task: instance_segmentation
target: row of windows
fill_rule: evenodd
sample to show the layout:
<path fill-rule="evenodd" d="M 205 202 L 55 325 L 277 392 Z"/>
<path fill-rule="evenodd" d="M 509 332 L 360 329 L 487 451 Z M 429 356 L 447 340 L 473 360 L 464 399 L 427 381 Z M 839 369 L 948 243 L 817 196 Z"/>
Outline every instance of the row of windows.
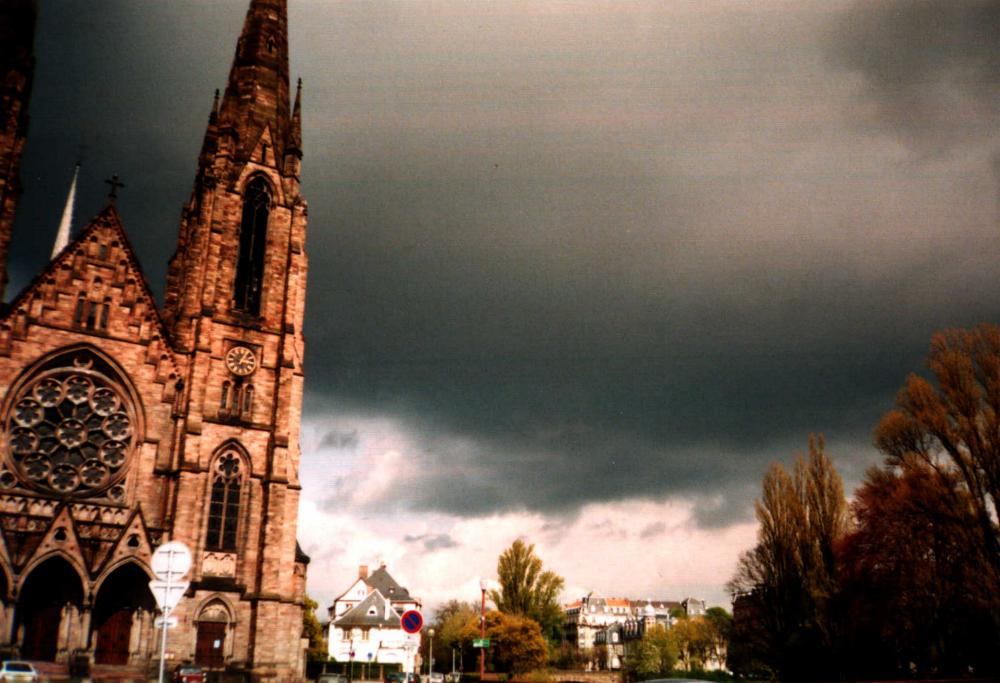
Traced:
<path fill-rule="evenodd" d="M 254 390 L 253 384 L 237 380 L 233 382 L 227 380 L 223 382 L 220 397 L 219 411 L 221 416 L 237 418 L 249 422 L 252 418 Z"/>
<path fill-rule="evenodd" d="M 89 330 L 107 330 L 110 310 L 111 297 L 105 297 L 102 302 L 89 301 L 84 293 L 79 293 L 74 313 L 73 324 Z"/>

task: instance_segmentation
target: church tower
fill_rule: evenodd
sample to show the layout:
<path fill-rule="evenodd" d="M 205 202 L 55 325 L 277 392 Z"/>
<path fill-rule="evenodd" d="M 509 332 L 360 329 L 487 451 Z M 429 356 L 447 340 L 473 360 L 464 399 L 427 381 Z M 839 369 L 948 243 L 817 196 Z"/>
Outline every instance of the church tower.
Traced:
<path fill-rule="evenodd" d="M 0 0 L 0 190 L 0 301 L 3 296 L 8 279 L 7 258 L 17 203 L 21 192 L 20 165 L 26 139 L 28 123 L 28 103 L 30 96 L 34 63 L 33 46 L 34 30 L 37 13 L 36 0 Z"/>
<path fill-rule="evenodd" d="M 300 194 L 300 90 L 290 102 L 286 0 L 247 0 L 249 5 L 224 95 L 213 103 L 190 198 L 182 211 L 176 250 L 170 261 L 163 309 L 155 303 L 115 203 L 116 180 L 106 206 L 68 242 L 60 241 L 49 263 L 0 312 L 0 655 L 51 662 L 53 677 L 93 667 L 94 677 L 144 681 L 159 665 L 160 630 L 151 590 L 153 552 L 166 541 L 181 541 L 191 549 L 190 584 L 171 616 L 177 618 L 168 638 L 168 666 L 189 661 L 240 680 L 298 681 L 303 675 L 302 629 L 307 558 L 297 546 L 299 435 L 303 385 L 306 204 Z M 0 54 L 5 59 L 4 126 L 0 140 L 0 264 L 4 259 L 18 181 L 17 167 L 24 141 L 24 106 L 31 78 L 30 37 L 35 15 L 33 0 L 0 0 Z M 16 59 L 10 58 L 7 17 L 21 17 Z"/>
<path fill-rule="evenodd" d="M 295 543 L 299 492 L 299 427 L 303 387 L 303 323 L 307 264 L 304 249 L 308 207 L 300 194 L 300 87 L 290 106 L 287 0 L 251 0 L 224 94 L 213 103 L 199 159 L 192 197 L 183 209 L 176 251 L 170 262 L 163 315 L 175 352 L 187 358 L 175 464 L 179 482 L 171 507 L 174 536 L 196 549 L 195 598 L 221 592 L 233 594 L 241 629 L 234 642 L 247 644 L 246 659 L 256 670 L 279 669 L 301 652 L 297 636 L 301 628 L 305 560 Z M 249 507 L 249 515 L 233 514 Z"/>

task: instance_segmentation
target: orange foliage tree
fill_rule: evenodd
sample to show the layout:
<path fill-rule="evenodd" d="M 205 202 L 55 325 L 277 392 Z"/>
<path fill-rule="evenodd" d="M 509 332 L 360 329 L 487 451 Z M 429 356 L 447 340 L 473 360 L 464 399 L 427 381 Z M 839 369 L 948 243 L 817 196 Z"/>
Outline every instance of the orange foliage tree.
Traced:
<path fill-rule="evenodd" d="M 538 623 L 531 619 L 497 611 L 491 611 L 486 614 L 486 635 L 490 642 L 488 655 L 494 671 L 507 673 L 518 674 L 540 669 L 546 665 L 548 657 L 547 645 Z M 479 639 L 479 626 L 477 617 L 468 621 L 462 632 L 462 640 Z"/>
<path fill-rule="evenodd" d="M 884 416 L 875 431 L 876 444 L 887 457 L 889 466 L 905 466 L 908 461 L 919 462 L 945 480 L 956 475 L 972 509 L 977 540 L 989 561 L 990 579 L 995 583 L 1000 576 L 1000 539 L 997 532 L 998 504 L 1000 500 L 1000 326 L 983 325 L 971 330 L 946 330 L 933 335 L 928 363 L 934 382 L 915 374 L 911 375 L 897 396 L 897 407 Z"/>

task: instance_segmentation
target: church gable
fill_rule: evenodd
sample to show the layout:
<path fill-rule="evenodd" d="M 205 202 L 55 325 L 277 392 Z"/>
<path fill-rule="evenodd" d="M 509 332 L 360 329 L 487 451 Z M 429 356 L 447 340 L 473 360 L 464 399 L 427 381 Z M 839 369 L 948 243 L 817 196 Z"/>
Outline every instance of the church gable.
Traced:
<path fill-rule="evenodd" d="M 130 521 L 117 540 L 113 547 L 105 548 L 106 552 L 100 557 L 94 557 L 92 562 L 89 566 L 93 569 L 99 565 L 103 566 L 102 573 L 107 573 L 123 561 L 130 560 L 136 560 L 144 566 L 152 566 L 152 543 L 140 509 L 136 509 Z"/>
<path fill-rule="evenodd" d="M 68 506 L 63 506 L 51 523 L 48 529 L 41 537 L 33 553 L 34 557 L 39 557 L 58 552 L 77 560 L 82 564 L 81 544 Z M 17 558 L 22 560 L 27 558 Z"/>
<path fill-rule="evenodd" d="M 30 338 L 33 327 L 47 327 L 46 338 L 56 339 L 53 331 L 61 332 L 65 343 L 79 339 L 80 335 L 141 344 L 146 347 L 143 361 L 155 365 L 157 378 L 162 381 L 178 376 L 178 363 L 169 345 L 167 335 L 155 303 L 113 204 L 109 205 L 96 216 L 73 242 L 63 249 L 15 300 L 0 321 L 0 356 L 11 356 L 13 346 Z"/>

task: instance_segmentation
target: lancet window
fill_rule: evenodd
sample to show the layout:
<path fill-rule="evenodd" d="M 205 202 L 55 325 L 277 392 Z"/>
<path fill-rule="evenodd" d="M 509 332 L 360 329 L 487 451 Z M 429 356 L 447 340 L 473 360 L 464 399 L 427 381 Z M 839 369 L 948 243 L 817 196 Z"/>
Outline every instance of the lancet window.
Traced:
<path fill-rule="evenodd" d="M 260 309 L 268 222 L 271 200 L 267 183 L 263 178 L 257 177 L 248 183 L 244 195 L 239 242 L 239 250 L 234 289 L 234 308 L 255 315 L 260 314 Z"/>
<path fill-rule="evenodd" d="M 237 536 L 240 516 L 243 473 L 242 459 L 237 453 L 229 452 L 224 454 L 215 461 L 211 488 L 206 550 L 235 551 L 237 547 Z"/>

